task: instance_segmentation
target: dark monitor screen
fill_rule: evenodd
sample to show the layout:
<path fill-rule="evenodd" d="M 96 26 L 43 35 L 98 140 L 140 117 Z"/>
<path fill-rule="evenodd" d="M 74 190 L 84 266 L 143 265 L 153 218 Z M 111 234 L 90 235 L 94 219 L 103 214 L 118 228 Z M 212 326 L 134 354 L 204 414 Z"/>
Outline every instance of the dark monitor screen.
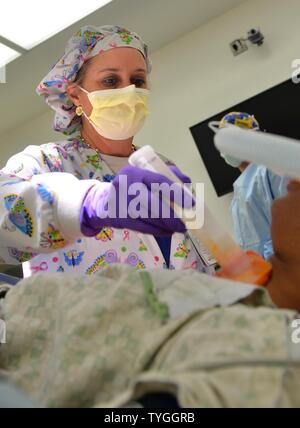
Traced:
<path fill-rule="evenodd" d="M 190 128 L 192 134 L 196 144 L 218 196 L 222 196 L 233 191 L 233 184 L 240 174 L 238 169 L 227 165 L 216 149 L 213 142 L 214 134 L 208 127 L 209 121 L 219 121 L 226 114 L 233 111 L 250 113 L 254 115 L 260 124 L 261 130 L 290 137 L 295 138 L 300 140 L 300 84 L 294 84 L 292 80 L 288 80 L 278 85 L 224 111 Z"/>

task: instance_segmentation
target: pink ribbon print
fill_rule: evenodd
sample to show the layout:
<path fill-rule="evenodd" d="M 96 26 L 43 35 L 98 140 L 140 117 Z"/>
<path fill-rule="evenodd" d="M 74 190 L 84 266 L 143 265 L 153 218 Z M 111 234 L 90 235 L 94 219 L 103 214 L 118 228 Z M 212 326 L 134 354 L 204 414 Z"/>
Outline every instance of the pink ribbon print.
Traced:
<path fill-rule="evenodd" d="M 46 271 L 48 270 L 48 266 L 47 262 L 41 262 L 39 266 L 31 266 L 31 270 L 35 273 Z"/>

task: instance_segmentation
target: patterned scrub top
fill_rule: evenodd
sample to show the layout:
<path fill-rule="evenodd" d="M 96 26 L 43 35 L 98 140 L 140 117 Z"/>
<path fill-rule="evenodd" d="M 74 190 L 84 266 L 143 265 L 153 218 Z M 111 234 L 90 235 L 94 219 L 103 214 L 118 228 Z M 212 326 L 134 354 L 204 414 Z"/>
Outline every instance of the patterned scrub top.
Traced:
<path fill-rule="evenodd" d="M 67 140 L 36 146 L 29 146 L 22 152 L 12 157 L 0 173 L 0 263 L 18 264 L 23 263 L 24 277 L 39 272 L 60 272 L 93 274 L 111 263 L 124 263 L 139 269 L 167 268 L 166 262 L 156 239 L 152 236 L 124 229 L 103 228 L 96 237 L 83 237 L 80 228 L 80 209 L 87 190 L 100 181 L 105 185 L 113 179 L 114 175 L 108 164 L 101 157 L 98 152 L 90 148 L 78 137 L 72 137 Z M 188 237 L 182 234 L 176 233 L 172 236 L 169 269 L 198 269 L 197 255 Z"/>

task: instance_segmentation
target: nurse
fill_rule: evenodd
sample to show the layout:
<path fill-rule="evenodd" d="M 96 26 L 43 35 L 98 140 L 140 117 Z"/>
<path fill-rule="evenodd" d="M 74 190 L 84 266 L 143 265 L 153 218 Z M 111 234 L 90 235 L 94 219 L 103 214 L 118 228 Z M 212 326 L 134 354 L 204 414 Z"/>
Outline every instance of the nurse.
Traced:
<path fill-rule="evenodd" d="M 265 167 L 247 162 L 228 155 L 222 155 L 226 162 L 233 167 L 238 168 L 241 172 L 241 176 L 234 182 L 234 193 L 231 205 L 231 212 L 233 221 L 235 237 L 241 247 L 245 250 L 253 250 L 257 252 L 267 259 L 273 254 L 273 249 L 271 235 L 271 208 L 273 203 L 276 199 L 285 195 L 287 191 L 288 179 L 277 175 Z M 238 126 L 250 129 L 254 131 L 259 130 L 259 125 L 255 117 L 247 113 L 233 112 L 226 115 L 221 121 L 219 126 L 224 127 L 227 123 Z"/>
<path fill-rule="evenodd" d="M 139 169 L 128 165 L 128 158 L 135 149 L 133 138 L 142 127 L 148 113 L 149 84 L 148 79 L 151 68 L 147 47 L 137 34 L 117 26 L 88 27 L 83 28 L 67 42 L 64 54 L 38 86 L 37 91 L 55 112 L 54 129 L 62 133 L 62 140 L 38 146 L 29 146 L 22 152 L 12 157 L 0 174 L 0 263 L 23 263 L 24 276 L 40 272 L 67 272 L 93 274 L 111 263 L 125 263 L 138 269 L 155 268 L 185 269 L 197 267 L 197 256 L 185 233 L 185 225 L 172 213 L 168 219 L 163 214 L 165 204 L 160 193 L 154 193 L 149 189 L 153 183 L 160 185 L 173 185 L 171 181 L 161 175 Z M 143 186 L 144 198 L 143 214 L 131 216 L 130 208 L 133 197 L 128 194 L 118 203 L 124 184 L 124 176 L 128 186 Z M 174 165 L 169 166 L 184 183 L 190 181 Z M 152 205 L 158 207 L 155 218 L 149 213 Z"/>

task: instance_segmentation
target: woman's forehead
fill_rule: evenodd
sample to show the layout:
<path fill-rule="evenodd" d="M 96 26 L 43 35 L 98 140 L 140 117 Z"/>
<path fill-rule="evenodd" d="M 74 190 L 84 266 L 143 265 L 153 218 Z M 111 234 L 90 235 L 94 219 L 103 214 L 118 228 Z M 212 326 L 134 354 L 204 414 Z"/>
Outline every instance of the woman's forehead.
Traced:
<path fill-rule="evenodd" d="M 114 48 L 107 51 L 101 52 L 91 59 L 90 63 L 93 70 L 99 72 L 108 70 L 112 71 L 123 70 L 137 70 L 147 72 L 146 62 L 144 57 L 140 51 L 136 49 L 128 47 L 122 47 L 118 48 Z"/>

